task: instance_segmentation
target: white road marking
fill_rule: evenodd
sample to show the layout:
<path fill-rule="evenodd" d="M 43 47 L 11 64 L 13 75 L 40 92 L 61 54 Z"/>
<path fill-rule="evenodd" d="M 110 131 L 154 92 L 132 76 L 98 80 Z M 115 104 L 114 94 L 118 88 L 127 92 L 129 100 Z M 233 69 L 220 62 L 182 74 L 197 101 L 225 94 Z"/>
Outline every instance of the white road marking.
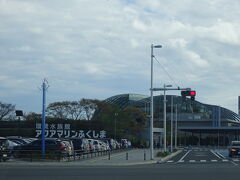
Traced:
<path fill-rule="evenodd" d="M 236 166 L 238 166 L 238 164 L 232 161 L 229 161 Z"/>
<path fill-rule="evenodd" d="M 190 163 L 195 162 L 197 161 L 195 160 L 189 160 Z"/>
<path fill-rule="evenodd" d="M 215 153 L 217 154 L 221 157 L 225 159 L 227 157 L 224 157 L 221 153 L 217 152 Z"/>
<path fill-rule="evenodd" d="M 182 161 L 191 151 L 190 149 L 188 152 L 187 150 L 187 154 L 186 152 L 178 162 Z"/>
<path fill-rule="evenodd" d="M 239 159 L 233 159 L 234 162 L 239 162 Z"/>
<path fill-rule="evenodd" d="M 182 163 L 185 161 L 183 160 L 177 162 Z"/>
<path fill-rule="evenodd" d="M 172 160 L 168 160 L 170 161 L 167 161 L 167 163 L 171 163 L 175 161 Z"/>
<path fill-rule="evenodd" d="M 217 160 L 211 160 L 211 162 L 217 162 Z"/>
<path fill-rule="evenodd" d="M 200 162 L 206 162 L 206 160 L 200 160 Z"/>
<path fill-rule="evenodd" d="M 221 160 L 224 162 L 228 162 L 230 160 L 226 159 Z"/>
<path fill-rule="evenodd" d="M 222 158 L 213 151 L 214 150 L 210 150 L 214 155 L 220 159 Z"/>

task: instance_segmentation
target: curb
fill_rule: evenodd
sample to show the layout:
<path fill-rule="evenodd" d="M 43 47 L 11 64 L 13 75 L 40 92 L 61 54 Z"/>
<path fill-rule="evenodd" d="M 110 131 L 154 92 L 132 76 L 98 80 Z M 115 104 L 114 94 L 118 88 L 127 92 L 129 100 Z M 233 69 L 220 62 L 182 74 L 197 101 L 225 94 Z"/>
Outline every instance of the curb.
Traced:
<path fill-rule="evenodd" d="M 14 167 L 29 167 L 27 166 L 36 167 L 43 167 L 41 166 L 50 167 L 56 167 L 54 166 L 61 167 L 93 167 L 112 166 L 126 166 L 143 165 L 151 164 L 155 164 L 158 162 L 155 160 L 150 160 L 152 161 L 129 163 L 113 163 L 109 164 L 105 163 L 97 164 L 80 164 L 72 162 L 66 164 L 64 163 L 40 163 L 36 162 L 24 163 L 20 162 L 22 163 L 9 164 L 11 163 L 1 163 L 0 166 L 1 168 Z"/>
<path fill-rule="evenodd" d="M 177 151 L 163 158 L 162 158 L 158 161 L 156 162 L 159 163 L 163 163 L 175 156 L 182 152 L 184 150 L 181 149 Z"/>

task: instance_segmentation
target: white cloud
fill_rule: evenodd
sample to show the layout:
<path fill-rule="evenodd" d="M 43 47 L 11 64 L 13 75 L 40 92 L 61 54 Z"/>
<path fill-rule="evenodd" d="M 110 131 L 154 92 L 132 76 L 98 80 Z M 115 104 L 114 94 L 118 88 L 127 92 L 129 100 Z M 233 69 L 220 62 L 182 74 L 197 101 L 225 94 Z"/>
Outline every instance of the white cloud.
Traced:
<path fill-rule="evenodd" d="M 238 70 L 240 65 L 238 60 L 240 56 L 240 22 L 238 18 L 240 14 L 240 4 L 238 0 L 231 0 L 231 3 L 221 0 L 209 1 L 205 0 L 201 1 L 185 0 L 181 1 L 156 0 L 147 1 L 143 0 L 134 1 L 130 3 L 122 0 L 112 1 L 99 0 L 94 2 L 87 0 L 60 1 L 56 0 L 50 1 L 44 0 L 40 1 L 30 0 L 0 0 L 0 60 L 1 66 L 0 79 L 6 93 L 12 100 L 20 92 L 26 92 L 31 96 L 36 95 L 36 88 L 46 76 L 51 84 L 51 92 L 58 92 L 49 97 L 49 101 L 67 98 L 72 98 L 81 96 L 105 98 L 110 94 L 125 92 L 142 92 L 149 93 L 150 68 L 150 47 L 151 43 L 164 45 L 162 49 L 154 50 L 155 55 L 180 86 L 197 87 L 202 93 L 209 89 L 220 92 L 213 97 L 206 92 L 204 101 L 222 105 L 234 109 L 234 103 L 230 102 L 237 96 L 237 92 L 231 93 L 229 99 L 220 97 L 224 94 L 224 88 L 233 84 L 235 89 L 240 88 L 236 82 L 239 80 Z M 167 83 L 172 83 L 156 62 L 155 66 L 156 82 Z M 19 86 L 24 87 L 20 91 Z M 16 104 L 22 104 L 19 100 Z"/>

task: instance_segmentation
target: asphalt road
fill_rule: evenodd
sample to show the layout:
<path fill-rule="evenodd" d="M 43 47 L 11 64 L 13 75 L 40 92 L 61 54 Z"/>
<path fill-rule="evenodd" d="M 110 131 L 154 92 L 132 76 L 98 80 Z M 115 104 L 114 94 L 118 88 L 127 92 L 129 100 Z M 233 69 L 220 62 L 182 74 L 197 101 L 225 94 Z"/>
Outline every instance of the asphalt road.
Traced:
<path fill-rule="evenodd" d="M 205 163 L 203 164 L 210 163 L 230 163 L 237 166 L 240 161 L 240 159 L 236 158 L 229 158 L 226 156 L 221 155 L 217 150 L 215 150 L 204 148 L 198 148 L 196 149 L 191 149 L 182 151 L 181 153 L 171 159 L 170 159 L 165 163 L 173 163 L 177 164 L 180 163 L 184 164 L 193 163 Z"/>
<path fill-rule="evenodd" d="M 237 159 L 229 159 L 219 155 L 213 151 L 206 149 L 193 149 L 191 150 L 184 151 L 175 157 L 164 163 L 147 165 L 131 166 L 106 167 L 96 166 L 87 167 L 85 166 L 56 166 L 58 165 L 50 166 L 23 166 L 11 164 L 7 165 L 0 165 L 0 180 L 29 180 L 27 179 L 36 180 L 76 180 L 81 179 L 108 180 L 106 179 L 116 180 L 120 179 L 127 180 L 157 179 L 170 180 L 205 180 L 209 179 L 216 180 L 224 180 L 228 179 L 233 180 L 240 180 L 240 162 L 233 161 Z"/>

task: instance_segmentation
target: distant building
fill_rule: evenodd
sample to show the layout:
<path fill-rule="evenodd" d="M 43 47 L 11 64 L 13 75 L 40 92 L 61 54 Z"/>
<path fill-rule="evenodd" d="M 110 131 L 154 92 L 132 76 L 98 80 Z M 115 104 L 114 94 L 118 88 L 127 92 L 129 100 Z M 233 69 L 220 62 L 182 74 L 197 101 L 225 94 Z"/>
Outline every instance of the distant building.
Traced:
<path fill-rule="evenodd" d="M 240 96 L 238 96 L 238 115 L 240 115 Z"/>
<path fill-rule="evenodd" d="M 188 99 L 183 100 L 181 96 L 167 95 L 167 131 L 169 136 L 170 130 L 171 108 L 171 100 L 173 96 L 173 119 L 175 124 L 176 114 L 175 112 L 177 107 L 177 115 L 178 145 L 228 145 L 230 141 L 235 140 L 240 140 L 240 116 L 232 111 L 225 108 L 219 106 L 206 104 Z M 121 94 L 119 95 L 113 96 L 106 99 L 107 102 L 117 105 L 121 108 L 124 108 L 128 106 L 133 106 L 138 108 L 145 112 L 150 119 L 150 97 L 148 96 L 136 94 Z M 154 96 L 154 128 L 163 128 L 163 95 L 159 96 Z M 154 135 L 156 143 L 162 143 L 162 132 L 158 136 Z M 146 126 L 146 131 L 143 133 L 145 138 L 148 139 L 149 137 L 149 123 Z"/>

